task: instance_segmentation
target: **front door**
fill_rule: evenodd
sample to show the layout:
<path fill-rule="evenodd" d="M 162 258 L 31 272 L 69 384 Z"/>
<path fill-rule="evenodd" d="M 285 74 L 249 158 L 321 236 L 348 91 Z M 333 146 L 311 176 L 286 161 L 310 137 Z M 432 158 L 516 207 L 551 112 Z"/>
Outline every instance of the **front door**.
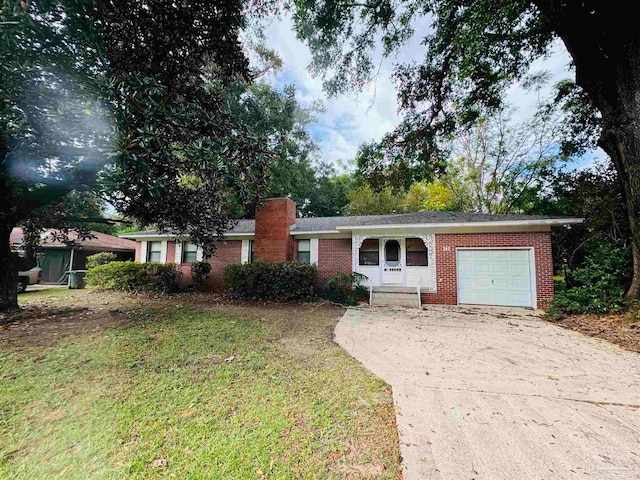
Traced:
<path fill-rule="evenodd" d="M 399 239 L 385 239 L 383 245 L 383 268 L 382 283 L 390 285 L 404 285 L 404 274 L 402 262 L 401 243 Z"/>

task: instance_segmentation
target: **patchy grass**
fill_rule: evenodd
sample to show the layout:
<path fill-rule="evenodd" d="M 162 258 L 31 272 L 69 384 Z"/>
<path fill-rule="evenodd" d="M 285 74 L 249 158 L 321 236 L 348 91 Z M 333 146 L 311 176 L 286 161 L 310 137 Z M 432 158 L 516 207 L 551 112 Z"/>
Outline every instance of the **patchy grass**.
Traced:
<path fill-rule="evenodd" d="M 397 478 L 399 474 L 399 449 L 389 388 L 370 374 L 331 341 L 331 333 L 342 311 L 323 305 L 232 306 L 207 304 L 207 296 L 181 296 L 155 300 L 85 291 L 66 298 L 49 297 L 55 309 L 65 311 L 42 321 L 37 309 L 48 309 L 46 295 L 24 309 L 37 315 L 18 319 L 0 331 L 0 478 L 26 479 L 60 477 L 75 479 L 163 478 L 278 479 L 301 478 Z"/>
<path fill-rule="evenodd" d="M 76 295 L 82 295 L 83 292 L 79 292 L 78 290 L 70 289 L 65 286 L 61 286 L 57 287 L 39 290 L 33 290 L 28 287 L 26 291 L 18 295 L 18 300 L 21 305 L 25 301 L 29 302 L 34 299 L 40 298 L 63 297 L 71 296 Z"/>

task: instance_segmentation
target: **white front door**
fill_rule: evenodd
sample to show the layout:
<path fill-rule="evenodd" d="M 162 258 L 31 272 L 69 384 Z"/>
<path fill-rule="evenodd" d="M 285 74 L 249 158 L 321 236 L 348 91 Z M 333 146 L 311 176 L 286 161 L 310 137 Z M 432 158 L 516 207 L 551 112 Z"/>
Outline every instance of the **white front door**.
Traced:
<path fill-rule="evenodd" d="M 531 249 L 462 249 L 457 251 L 457 261 L 458 303 L 465 304 L 499 305 L 508 306 L 533 307 L 534 290 L 532 280 Z"/>
<path fill-rule="evenodd" d="M 383 260 L 382 265 L 382 283 L 392 285 L 404 285 L 404 271 L 402 257 L 403 259 L 401 241 L 398 239 L 384 239 L 382 247 L 382 256 Z"/>

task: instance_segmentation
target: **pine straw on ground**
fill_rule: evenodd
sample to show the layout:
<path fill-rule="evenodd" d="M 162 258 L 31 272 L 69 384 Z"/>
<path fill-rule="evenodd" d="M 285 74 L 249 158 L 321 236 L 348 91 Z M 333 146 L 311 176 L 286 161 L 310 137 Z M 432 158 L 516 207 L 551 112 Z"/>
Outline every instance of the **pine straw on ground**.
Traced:
<path fill-rule="evenodd" d="M 550 320 L 551 322 L 561 326 L 584 334 L 593 337 L 598 337 L 618 345 L 622 348 L 633 352 L 640 353 L 640 309 L 635 309 L 628 312 L 615 314 L 601 315 L 590 314 L 586 315 L 573 315 L 557 320 Z"/>

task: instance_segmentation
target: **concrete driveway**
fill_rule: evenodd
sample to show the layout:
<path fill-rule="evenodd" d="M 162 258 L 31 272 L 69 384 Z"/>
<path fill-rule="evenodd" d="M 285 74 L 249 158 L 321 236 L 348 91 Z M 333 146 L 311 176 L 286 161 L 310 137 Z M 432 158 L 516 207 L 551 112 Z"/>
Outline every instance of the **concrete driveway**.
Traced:
<path fill-rule="evenodd" d="M 596 479 L 625 478 L 640 479 L 640 355 L 624 351 L 614 345 L 554 326 L 523 310 L 430 307 L 425 310 L 368 308 L 348 310 L 335 329 L 335 339 L 340 345 L 393 388 L 406 479 L 491 479 Z"/>

